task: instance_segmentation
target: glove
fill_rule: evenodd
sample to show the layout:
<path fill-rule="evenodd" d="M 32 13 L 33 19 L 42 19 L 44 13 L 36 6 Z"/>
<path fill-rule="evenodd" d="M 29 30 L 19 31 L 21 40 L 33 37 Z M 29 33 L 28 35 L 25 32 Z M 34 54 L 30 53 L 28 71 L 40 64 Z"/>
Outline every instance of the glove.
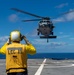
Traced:
<path fill-rule="evenodd" d="M 25 38 L 27 37 L 23 35 L 23 39 L 25 40 L 26 44 L 30 44 L 27 38 Z"/>
<path fill-rule="evenodd" d="M 21 36 L 21 42 L 24 38 L 24 40 L 27 40 L 26 36 L 22 35 Z"/>
<path fill-rule="evenodd" d="M 11 40 L 9 36 L 7 43 L 10 44 L 11 44 Z"/>
<path fill-rule="evenodd" d="M 23 37 L 25 36 L 21 35 L 21 41 L 25 38 Z"/>

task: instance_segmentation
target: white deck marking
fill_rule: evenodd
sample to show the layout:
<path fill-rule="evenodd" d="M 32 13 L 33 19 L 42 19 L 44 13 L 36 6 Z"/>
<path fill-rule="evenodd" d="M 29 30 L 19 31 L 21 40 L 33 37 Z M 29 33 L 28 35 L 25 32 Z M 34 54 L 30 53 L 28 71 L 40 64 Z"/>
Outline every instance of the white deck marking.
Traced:
<path fill-rule="evenodd" d="M 59 66 L 46 66 L 46 68 L 57 68 L 68 67 L 74 67 L 74 64 L 69 64 L 71 65 L 65 65 L 61 66 L 63 65 Z"/>
<path fill-rule="evenodd" d="M 44 65 L 46 61 L 46 59 L 44 59 L 44 60 L 39 68 L 35 74 L 36 75 L 40 75 L 44 66 Z"/>

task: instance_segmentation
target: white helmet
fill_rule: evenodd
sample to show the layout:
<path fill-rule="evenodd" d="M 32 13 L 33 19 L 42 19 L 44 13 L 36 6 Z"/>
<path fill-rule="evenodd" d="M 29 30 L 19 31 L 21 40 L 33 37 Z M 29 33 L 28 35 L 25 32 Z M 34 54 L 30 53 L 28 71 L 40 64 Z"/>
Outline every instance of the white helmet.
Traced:
<path fill-rule="evenodd" d="M 14 31 L 12 31 L 10 35 L 11 41 L 21 41 L 21 35 L 20 31 L 16 30 Z"/>

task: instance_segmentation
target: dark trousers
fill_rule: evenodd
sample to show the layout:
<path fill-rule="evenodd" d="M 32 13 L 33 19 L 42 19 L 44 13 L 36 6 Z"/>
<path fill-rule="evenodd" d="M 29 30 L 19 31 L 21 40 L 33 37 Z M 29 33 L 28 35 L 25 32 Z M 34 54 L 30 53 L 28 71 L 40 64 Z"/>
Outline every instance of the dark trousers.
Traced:
<path fill-rule="evenodd" d="M 23 72 L 17 72 L 13 73 L 7 73 L 7 75 L 29 75 L 27 73 Z"/>

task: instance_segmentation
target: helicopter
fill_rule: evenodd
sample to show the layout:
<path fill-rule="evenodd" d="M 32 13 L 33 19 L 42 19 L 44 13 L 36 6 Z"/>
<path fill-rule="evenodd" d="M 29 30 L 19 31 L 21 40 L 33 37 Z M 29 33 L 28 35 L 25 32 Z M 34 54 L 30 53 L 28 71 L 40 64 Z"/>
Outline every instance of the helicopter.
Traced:
<path fill-rule="evenodd" d="M 33 14 L 22 10 L 20 10 L 16 8 L 11 8 L 11 10 L 12 10 L 23 13 L 28 15 L 33 16 L 39 19 L 24 20 L 22 20 L 22 22 L 26 22 L 35 21 L 39 21 L 38 26 L 37 33 L 38 37 L 41 33 L 42 37 L 41 35 L 40 38 L 44 38 L 47 39 L 47 43 L 48 41 L 48 39 L 51 38 L 56 38 L 58 36 L 54 36 L 54 34 L 53 30 L 55 27 L 49 17 L 44 17 Z"/>

